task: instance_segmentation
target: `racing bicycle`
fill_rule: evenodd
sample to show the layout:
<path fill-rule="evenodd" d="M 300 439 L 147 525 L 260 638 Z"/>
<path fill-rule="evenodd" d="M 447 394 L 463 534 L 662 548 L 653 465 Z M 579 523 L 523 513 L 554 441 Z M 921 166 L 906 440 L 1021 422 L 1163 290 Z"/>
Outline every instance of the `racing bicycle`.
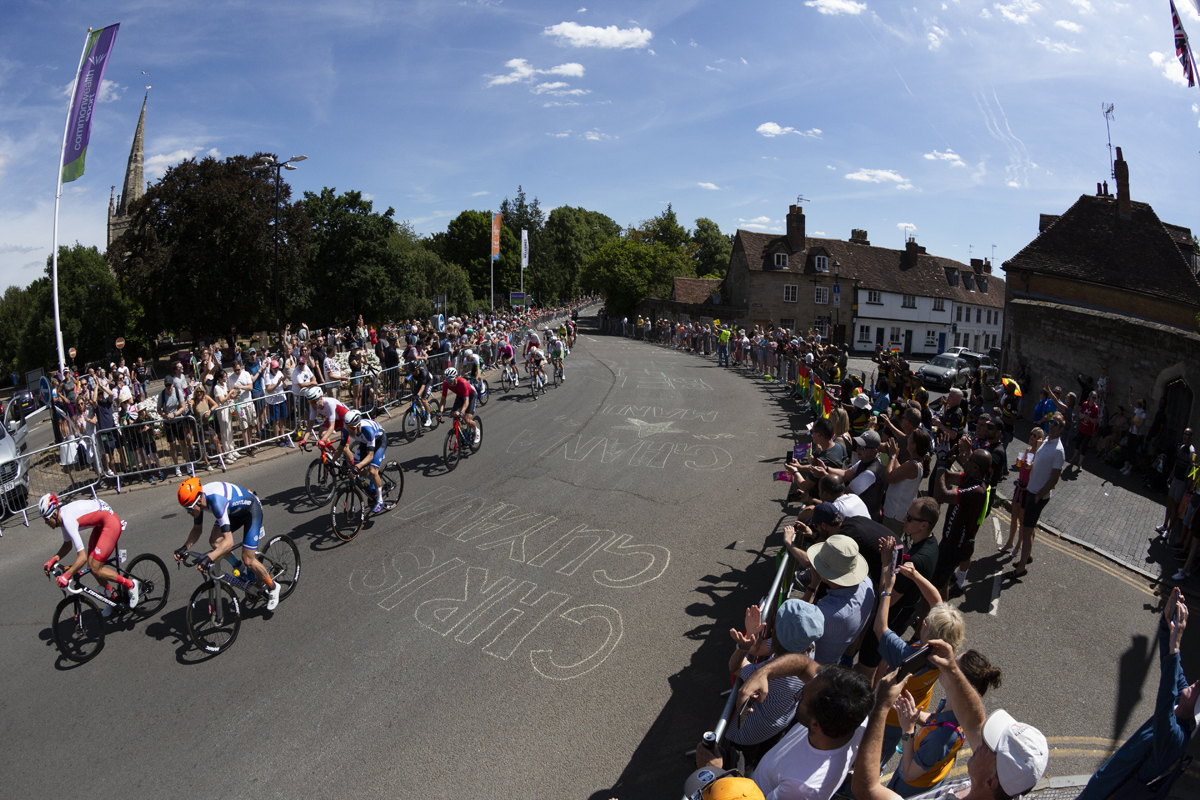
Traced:
<path fill-rule="evenodd" d="M 266 601 L 268 590 L 250 569 L 234 555 L 235 549 L 203 570 L 207 578 L 192 594 L 186 612 L 188 634 L 197 648 L 209 653 L 218 654 L 229 648 L 236 639 L 241 625 L 242 607 L 234 590 L 241 590 L 245 595 L 245 603 Z M 300 577 L 301 565 L 299 550 L 289 536 L 282 534 L 270 537 L 265 547 L 257 556 L 273 580 L 281 585 L 280 600 L 286 599 L 294 590 Z M 174 552 L 181 557 L 181 563 L 187 566 L 202 565 L 207 554 L 180 548 Z"/>
<path fill-rule="evenodd" d="M 487 404 L 489 397 L 488 383 L 480 376 L 468 379 L 470 384 L 476 391 L 478 398 L 478 403 L 481 407 Z"/>
<path fill-rule="evenodd" d="M 546 377 L 544 367 L 539 366 L 531 370 L 530 379 L 531 391 L 533 399 L 537 399 L 539 392 L 545 393 L 546 389 Z"/>
<path fill-rule="evenodd" d="M 506 392 L 518 385 L 518 374 L 513 362 L 509 361 L 504 366 L 501 372 L 500 381 L 502 388 Z"/>
<path fill-rule="evenodd" d="M 337 479 L 337 487 L 330 509 L 331 528 L 335 536 L 342 541 L 348 542 L 356 537 L 373 511 L 376 488 L 368 470 L 360 470 L 347 465 L 340 468 Z M 380 470 L 383 492 L 383 508 L 385 514 L 399 503 L 404 491 L 404 472 L 398 461 L 392 460 L 385 463 Z"/>
<path fill-rule="evenodd" d="M 320 452 L 318 457 L 311 462 L 305 475 L 305 489 L 310 502 L 319 507 L 327 504 L 332 499 L 336 484 L 336 471 L 343 458 L 339 447 L 334 443 L 317 440 L 316 444 Z M 307 443 L 303 450 L 308 451 Z"/>
<path fill-rule="evenodd" d="M 421 406 L 415 393 L 411 394 L 411 404 L 402 417 L 402 434 L 410 443 L 423 434 L 425 428 L 426 410 Z M 428 401 L 429 407 L 428 418 L 431 422 L 429 430 L 436 428 L 440 420 L 437 415 L 440 410 L 440 401 L 431 397 Z"/>
<path fill-rule="evenodd" d="M 122 568 L 125 552 L 119 549 L 105 563 L 123 577 L 137 580 L 140 584 L 139 604 L 134 608 L 129 608 L 127 590 L 114 584 L 115 595 L 110 597 L 78 582 L 82 576 L 92 571 L 86 566 L 74 575 L 63 591 L 64 596 L 55 609 L 52 625 L 53 641 L 64 658 L 79 663 L 85 663 L 95 657 L 104 646 L 106 617 L 101 612 L 102 606 L 110 610 L 108 619 L 116 620 L 127 615 L 135 623 L 153 616 L 166 604 L 169 595 L 170 581 L 164 562 L 153 554 L 138 555 L 130 561 L 128 568 Z M 66 569 L 56 564 L 49 574 L 54 579 L 65 573 Z"/>
<path fill-rule="evenodd" d="M 475 415 L 473 419 L 476 426 L 476 431 L 473 437 L 469 429 L 462 421 L 462 411 L 450 412 L 454 422 L 446 437 L 443 450 L 443 461 L 448 471 L 453 471 L 457 466 L 461 458 L 465 456 L 468 451 L 472 453 L 478 452 L 482 441 L 482 422 L 479 416 Z"/>

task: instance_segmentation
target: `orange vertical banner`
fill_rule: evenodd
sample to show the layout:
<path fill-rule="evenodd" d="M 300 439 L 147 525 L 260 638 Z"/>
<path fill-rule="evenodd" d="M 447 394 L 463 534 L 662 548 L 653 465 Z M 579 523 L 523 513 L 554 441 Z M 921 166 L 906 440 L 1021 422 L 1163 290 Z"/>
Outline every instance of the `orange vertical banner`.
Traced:
<path fill-rule="evenodd" d="M 492 220 L 491 241 L 491 259 L 494 261 L 500 259 L 500 247 L 502 218 L 502 214 L 497 212 L 493 214 Z"/>

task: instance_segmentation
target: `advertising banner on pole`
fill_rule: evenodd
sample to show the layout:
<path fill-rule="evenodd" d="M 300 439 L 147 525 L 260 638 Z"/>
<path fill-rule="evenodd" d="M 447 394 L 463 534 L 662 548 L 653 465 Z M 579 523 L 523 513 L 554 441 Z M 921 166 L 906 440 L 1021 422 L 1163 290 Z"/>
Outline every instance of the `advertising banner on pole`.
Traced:
<path fill-rule="evenodd" d="M 523 270 L 528 267 L 529 259 L 529 253 L 528 230 L 522 230 L 521 235 L 521 269 Z"/>
<path fill-rule="evenodd" d="M 65 183 L 75 180 L 84 174 L 85 158 L 89 142 L 92 123 L 92 112 L 102 84 L 105 68 L 119 28 L 118 23 L 90 33 L 74 86 L 70 108 L 61 166 L 61 181 Z"/>
<path fill-rule="evenodd" d="M 510 305 L 513 307 L 524 307 L 526 304 L 526 299 L 523 292 L 510 292 Z"/>
<path fill-rule="evenodd" d="M 491 261 L 499 260 L 500 256 L 500 247 L 502 218 L 502 214 L 497 212 L 493 214 L 492 223 L 492 228 Z"/>

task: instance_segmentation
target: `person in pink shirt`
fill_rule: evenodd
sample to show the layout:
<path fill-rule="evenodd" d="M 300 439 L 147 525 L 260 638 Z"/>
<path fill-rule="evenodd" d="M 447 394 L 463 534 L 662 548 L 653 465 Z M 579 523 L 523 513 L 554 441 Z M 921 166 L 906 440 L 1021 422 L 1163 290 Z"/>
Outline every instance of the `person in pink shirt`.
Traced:
<path fill-rule="evenodd" d="M 1089 394 L 1087 399 L 1080 407 L 1078 427 L 1075 443 L 1076 447 L 1071 463 L 1078 470 L 1091 440 L 1095 434 L 1100 420 L 1100 411 L 1097 392 L 1093 391 Z"/>

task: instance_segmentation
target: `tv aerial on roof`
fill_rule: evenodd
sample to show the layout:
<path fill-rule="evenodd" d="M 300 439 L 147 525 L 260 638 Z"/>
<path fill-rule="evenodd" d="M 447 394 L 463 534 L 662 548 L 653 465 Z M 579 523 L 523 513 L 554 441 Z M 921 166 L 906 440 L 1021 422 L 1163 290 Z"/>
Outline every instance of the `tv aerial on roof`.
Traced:
<path fill-rule="evenodd" d="M 1106 123 L 1106 130 L 1108 137 L 1108 147 L 1110 159 L 1110 177 L 1115 180 L 1115 172 L 1113 164 L 1112 151 L 1110 121 L 1115 119 L 1114 111 L 1115 107 L 1113 103 L 1102 103 L 1102 108 Z"/>
<path fill-rule="evenodd" d="M 802 195 L 798 195 L 797 198 L 797 204 L 799 205 L 803 203 L 808 201 L 808 199 L 803 197 Z"/>

